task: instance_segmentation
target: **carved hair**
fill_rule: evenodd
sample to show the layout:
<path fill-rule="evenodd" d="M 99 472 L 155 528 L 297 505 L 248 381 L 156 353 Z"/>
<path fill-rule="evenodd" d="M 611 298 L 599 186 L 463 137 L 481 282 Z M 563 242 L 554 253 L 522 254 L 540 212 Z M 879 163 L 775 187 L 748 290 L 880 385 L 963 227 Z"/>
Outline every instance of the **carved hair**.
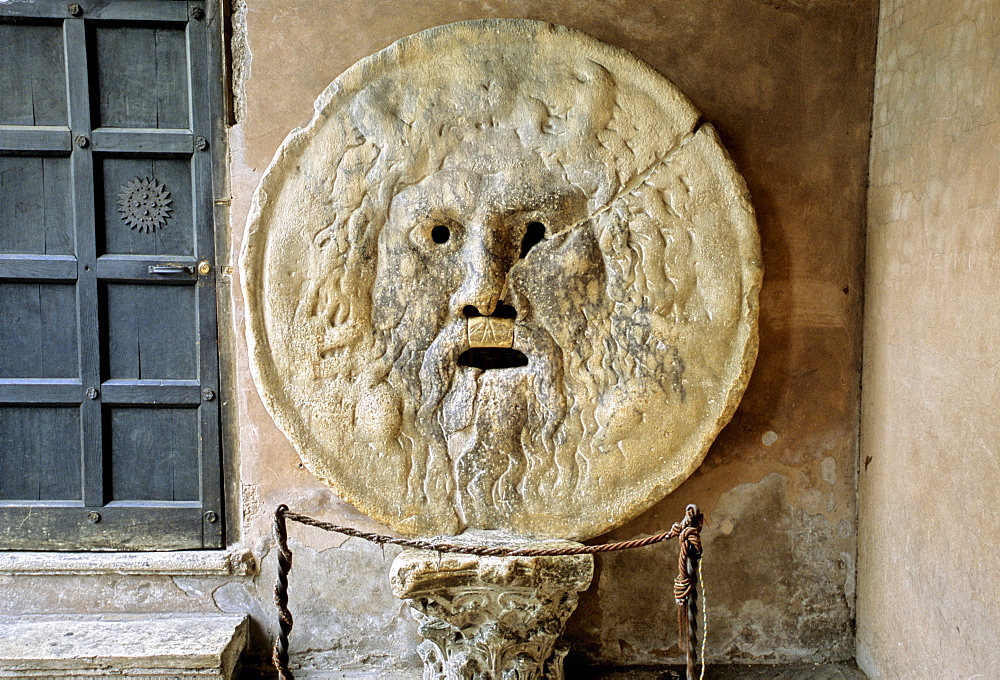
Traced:
<path fill-rule="evenodd" d="M 403 415 L 404 426 L 396 437 L 400 447 L 414 459 L 411 475 L 428 475 L 436 457 L 447 457 L 446 435 L 437 420 L 427 416 L 441 405 L 456 371 L 453 362 L 438 367 L 430 379 L 421 373 L 429 347 L 415 349 L 395 337 L 391 328 L 373 333 L 372 294 L 377 270 L 379 236 L 387 222 L 390 202 L 400 192 L 452 163 L 461 164 L 466 158 L 480 166 L 468 169 L 493 172 L 529 158 L 560 175 L 588 198 L 588 217 L 573 228 L 588 230 L 601 251 L 605 305 L 601 310 L 582 310 L 589 315 L 583 337 L 573 347 L 558 347 L 550 332 L 537 341 L 548 346 L 555 382 L 536 370 L 530 391 L 535 394 L 521 437 L 526 459 L 513 484 L 521 493 L 543 492 L 552 484 L 571 491 L 592 447 L 605 447 L 598 409 L 613 408 L 616 391 L 628 383 L 685 397 L 681 380 L 684 365 L 671 343 L 672 328 L 685 320 L 686 301 L 695 291 L 694 271 L 689 262 L 690 234 L 671 232 L 669 205 L 662 188 L 656 186 L 658 160 L 638 177 L 619 177 L 621 162 L 633 153 L 616 124 L 616 85 L 606 68 L 586 59 L 577 64 L 573 75 L 578 86 L 569 92 L 533 93 L 529 75 L 501 60 L 479 62 L 479 74 L 415 93 L 386 77 L 371 84 L 355 98 L 343 131 L 344 151 L 324 177 L 308 178 L 315 202 L 327 219 L 312 237 L 306 280 L 309 282 L 302 296 L 296 321 L 317 329 L 315 369 L 320 377 L 355 383 L 363 391 L 388 381 L 396 388 L 410 391 L 412 404 L 403 408 L 424 409 L 417 426 L 429 440 L 430 453 L 421 453 L 417 435 L 404 425 L 422 413 L 418 410 Z M 415 114 L 415 107 L 441 109 L 441 118 Z M 504 151 L 491 157 L 475 153 L 475 148 L 498 148 Z M 424 493 L 431 492 L 425 480 L 418 480 Z"/>

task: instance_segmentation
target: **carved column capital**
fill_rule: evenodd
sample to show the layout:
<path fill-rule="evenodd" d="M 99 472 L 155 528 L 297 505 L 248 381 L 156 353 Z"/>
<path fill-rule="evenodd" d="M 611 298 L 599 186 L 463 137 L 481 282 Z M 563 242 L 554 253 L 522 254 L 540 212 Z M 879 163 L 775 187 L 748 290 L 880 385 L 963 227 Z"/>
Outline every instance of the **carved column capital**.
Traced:
<path fill-rule="evenodd" d="M 397 556 L 392 565 L 390 583 L 395 595 L 409 602 L 424 640 L 418 649 L 424 662 L 423 680 L 563 680 L 562 662 L 568 648 L 557 648 L 558 640 L 578 601 L 578 593 L 588 587 L 593 575 L 593 555 L 529 557 L 481 557 L 410 549 Z M 519 542 L 515 537 L 494 532 L 470 532 L 459 537 L 449 538 L 449 542 L 473 545 L 508 545 Z M 551 541 L 552 547 L 579 545 L 568 541 Z"/>

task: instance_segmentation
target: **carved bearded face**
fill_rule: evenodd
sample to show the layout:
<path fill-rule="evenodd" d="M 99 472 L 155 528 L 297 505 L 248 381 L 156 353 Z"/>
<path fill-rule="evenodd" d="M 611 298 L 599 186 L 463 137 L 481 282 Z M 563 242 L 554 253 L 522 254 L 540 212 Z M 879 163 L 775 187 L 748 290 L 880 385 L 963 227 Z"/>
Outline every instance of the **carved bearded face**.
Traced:
<path fill-rule="evenodd" d="M 379 240 L 377 273 L 373 293 L 373 323 L 400 358 L 394 363 L 395 376 L 417 402 L 417 423 L 428 443 L 428 466 L 446 472 L 457 512 L 464 523 L 493 528 L 532 491 L 574 484 L 576 462 L 571 454 L 557 460 L 555 438 L 564 421 L 574 386 L 565 357 L 585 343 L 589 319 L 609 316 L 602 258 L 587 220 L 587 201 L 581 190 L 534 159 L 522 155 L 518 164 L 452 159 L 447 167 L 396 194 Z"/>
<path fill-rule="evenodd" d="M 579 34 L 538 22 L 499 21 L 456 24 L 413 36 L 352 67 L 321 96 L 311 125 L 287 139 L 261 184 L 251 216 L 242 265 L 252 371 L 266 405 L 311 471 L 364 511 L 406 534 L 453 533 L 465 528 L 502 529 L 528 535 L 585 539 L 621 523 L 677 486 L 696 466 L 739 400 L 756 350 L 756 303 L 760 279 L 758 238 L 743 184 L 712 130 L 672 85 L 633 57 Z"/>

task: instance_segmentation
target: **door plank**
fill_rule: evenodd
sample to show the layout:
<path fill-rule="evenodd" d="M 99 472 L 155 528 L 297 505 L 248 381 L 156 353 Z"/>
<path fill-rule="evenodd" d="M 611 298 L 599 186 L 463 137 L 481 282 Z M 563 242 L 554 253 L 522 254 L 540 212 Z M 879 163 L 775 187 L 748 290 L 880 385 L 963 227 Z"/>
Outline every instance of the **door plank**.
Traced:
<path fill-rule="evenodd" d="M 69 158 L 37 158 L 21 156 L 0 156 L 0 253 L 70 254 L 74 252 L 70 214 Z"/>
<path fill-rule="evenodd" d="M 101 127 L 93 131 L 93 144 L 95 152 L 114 154 L 135 154 L 190 155 L 194 149 L 194 136 L 191 132 L 168 129 L 163 130 Z"/>
<path fill-rule="evenodd" d="M 31 283 L 1 283 L 0 288 L 0 343 L 0 378 L 51 378 L 78 379 L 75 292 L 72 285 Z"/>
<path fill-rule="evenodd" d="M 42 171 L 42 159 L 19 157 L 0 157 L 0 252 L 44 252 L 40 227 L 43 223 Z"/>
<path fill-rule="evenodd" d="M 196 151 L 192 159 L 193 173 L 197 179 L 192 186 L 192 200 L 197 216 L 193 225 L 196 235 L 197 257 L 210 265 L 208 273 L 199 277 L 197 296 L 200 346 L 199 368 L 203 388 L 219 392 L 219 372 L 217 343 L 216 276 L 217 269 L 214 248 L 213 215 L 215 194 L 212 151 Z M 222 515 L 221 474 L 220 398 L 202 402 L 200 409 L 200 434 L 203 454 L 201 458 L 202 489 L 204 508 Z M 192 108 L 192 130 L 209 140 L 214 138 L 214 131 L 221 132 L 222 111 L 220 91 L 209 70 L 192 68 L 190 73 L 192 100 L 205 105 Z M 214 48 L 220 44 L 211 39 L 210 21 L 189 23 L 191 65 L 217 63 L 221 61 L 221 56 Z M 211 522 L 207 514 L 203 526 L 205 545 L 220 545 L 223 539 L 222 522 Z"/>
<path fill-rule="evenodd" d="M 70 129 L 63 125 L 53 126 L 1 125 L 0 130 L 0 151 L 7 153 L 38 153 L 47 152 L 53 154 L 68 155 L 72 148 L 72 135 Z"/>
<path fill-rule="evenodd" d="M 38 548 L 38 536 L 46 537 L 46 550 L 114 550 L 137 551 L 198 549 L 203 547 L 200 529 L 203 521 L 200 503 L 195 507 L 152 505 L 145 506 L 125 505 L 97 506 L 67 505 L 60 507 L 33 506 L 8 507 L 0 506 L 0 545 L 9 550 L 30 550 Z M 88 516 L 90 512 L 99 512 L 100 520 L 95 523 Z"/>
<path fill-rule="evenodd" d="M 102 255 L 97 262 L 97 274 L 101 280 L 157 282 L 167 284 L 182 284 L 191 285 L 197 281 L 197 260 L 192 257 L 173 257 L 134 255 Z M 167 272 L 150 271 L 151 266 L 175 270 Z"/>
<path fill-rule="evenodd" d="M 0 378 L 0 404 L 81 404 L 84 400 L 84 392 L 82 383 L 78 380 L 71 379 L 31 378 Z"/>
<path fill-rule="evenodd" d="M 187 3 L 175 0 L 144 0 L 140 2 L 115 0 L 88 0 L 86 13 L 90 18 L 105 21 L 127 21 L 131 22 L 150 21 L 159 23 L 166 22 L 185 22 L 188 18 Z"/>
<path fill-rule="evenodd" d="M 97 279 L 95 271 L 96 249 L 94 160 L 91 147 L 75 146 L 71 154 L 73 218 L 79 264 L 77 287 L 78 331 L 81 380 L 86 388 L 99 389 L 100 371 Z M 69 108 L 69 123 L 74 135 L 91 138 L 90 73 L 85 19 L 65 19 L 63 26 L 67 63 L 72 65 L 72 76 L 66 79 Z M 86 399 L 81 406 L 82 449 L 84 502 L 90 505 L 101 505 L 104 501 L 103 479 L 104 475 L 100 399 Z"/>
<path fill-rule="evenodd" d="M 102 402 L 107 405 L 189 405 L 198 406 L 202 400 L 200 384 L 197 380 L 118 380 L 106 380 L 102 385 Z"/>
<path fill-rule="evenodd" d="M 61 255 L 47 256 L 27 254 L 23 255 L 0 254 L 0 279 L 11 280 L 25 280 L 72 281 L 78 278 L 78 263 L 76 258 L 70 255 Z"/>
<path fill-rule="evenodd" d="M 191 128 L 189 104 L 190 99 L 187 56 L 188 52 L 186 31 L 182 28 L 159 28 L 154 31 L 155 52 L 156 102 L 157 107 L 156 128 Z"/>
<path fill-rule="evenodd" d="M 72 230 L 72 206 L 70 200 L 71 192 L 70 163 L 68 158 L 43 158 L 42 163 L 43 178 L 44 226 L 42 232 L 44 236 L 43 252 L 47 254 L 65 254 L 70 255 L 75 253 L 75 240 Z"/>
<path fill-rule="evenodd" d="M 62 32 L 58 25 L 35 23 L 14 23 L 0 22 L 0 86 L 0 124 L 29 125 L 67 125 L 66 82 Z"/>
<path fill-rule="evenodd" d="M 181 501 L 199 500 L 198 475 L 197 409 L 188 408 L 116 408 L 110 408 L 112 487 L 112 500 L 119 501 L 150 500 Z"/>
<path fill-rule="evenodd" d="M 0 406 L 0 500 L 72 500 L 81 498 L 79 457 L 80 431 L 79 407 L 4 406 Z"/>
<path fill-rule="evenodd" d="M 197 380 L 197 347 L 195 301 L 195 289 L 190 286 L 145 285 L 126 283 L 109 283 L 104 286 L 104 297 L 107 311 L 106 336 L 108 379 Z"/>
<path fill-rule="evenodd" d="M 99 120 L 102 127 L 189 129 L 190 124 L 188 105 L 189 99 L 187 77 L 187 43 L 183 27 L 159 27 L 132 24 L 128 25 L 100 25 L 94 30 L 98 70 L 97 84 L 99 104 Z"/>

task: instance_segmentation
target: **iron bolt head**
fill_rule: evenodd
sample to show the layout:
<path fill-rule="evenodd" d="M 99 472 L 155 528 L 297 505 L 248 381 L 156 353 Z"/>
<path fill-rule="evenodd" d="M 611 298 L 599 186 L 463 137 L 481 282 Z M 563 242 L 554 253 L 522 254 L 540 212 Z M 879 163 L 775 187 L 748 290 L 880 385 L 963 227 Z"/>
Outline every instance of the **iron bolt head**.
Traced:
<path fill-rule="evenodd" d="M 89 140 L 86 136 L 82 135 L 77 135 L 74 140 L 77 146 L 81 148 L 86 148 L 89 144 Z"/>
<path fill-rule="evenodd" d="M 69 14 L 75 17 L 80 16 L 83 12 L 82 7 L 77 3 L 69 3 L 67 6 L 67 10 Z"/>
<path fill-rule="evenodd" d="M 210 523 L 214 523 L 218 521 L 218 516 L 216 512 L 212 511 L 207 511 L 204 516 L 205 520 Z"/>
<path fill-rule="evenodd" d="M 202 392 L 202 396 L 205 401 L 212 401 L 215 397 L 215 392 L 211 389 L 206 388 Z"/>
<path fill-rule="evenodd" d="M 97 399 L 99 395 L 99 390 L 93 387 L 89 387 L 91 388 L 87 388 L 86 393 L 87 398 L 93 400 Z"/>
<path fill-rule="evenodd" d="M 194 144 L 197 149 L 203 151 L 208 148 L 208 141 L 205 137 L 199 136 L 194 139 Z"/>
<path fill-rule="evenodd" d="M 88 521 L 95 524 L 101 521 L 101 514 L 95 511 L 90 511 L 87 516 Z"/>
<path fill-rule="evenodd" d="M 192 7 L 190 11 L 190 15 L 192 19 L 199 20 L 203 19 L 205 15 L 204 10 L 200 7 Z"/>

